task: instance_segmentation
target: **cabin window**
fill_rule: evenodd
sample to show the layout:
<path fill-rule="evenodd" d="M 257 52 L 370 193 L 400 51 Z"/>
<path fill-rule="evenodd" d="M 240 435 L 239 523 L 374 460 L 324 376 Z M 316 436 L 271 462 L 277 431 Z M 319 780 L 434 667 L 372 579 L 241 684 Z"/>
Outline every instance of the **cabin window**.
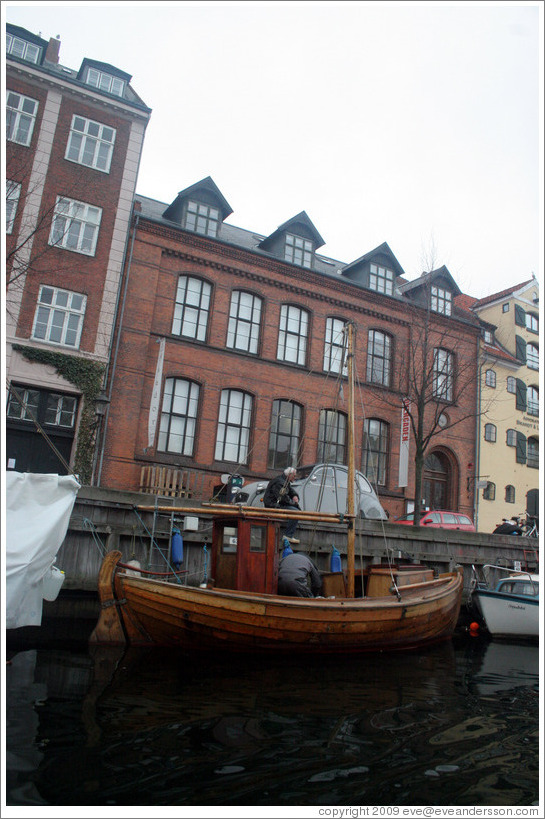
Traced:
<path fill-rule="evenodd" d="M 453 354 L 445 349 L 437 348 L 434 350 L 433 373 L 433 394 L 436 399 L 447 401 L 453 401 L 453 396 L 454 366 L 453 361 Z"/>
<path fill-rule="evenodd" d="M 194 449 L 200 388 L 197 383 L 184 379 L 166 378 L 165 384 L 159 434 L 157 446 L 158 451 L 171 452 L 191 457 Z"/>
<path fill-rule="evenodd" d="M 377 419 L 366 419 L 364 423 L 364 429 L 362 453 L 362 471 L 371 482 L 381 486 L 386 485 L 388 453 L 389 428 L 388 424 Z"/>
<path fill-rule="evenodd" d="M 179 277 L 177 289 L 172 329 L 171 333 L 204 342 L 206 338 L 211 296 L 211 285 L 200 279 L 185 275 Z"/>
<path fill-rule="evenodd" d="M 266 534 L 267 530 L 265 526 L 252 526 L 250 528 L 250 552 L 257 552 L 264 553 L 266 549 Z"/>
<path fill-rule="evenodd" d="M 252 408 L 252 398 L 249 394 L 236 390 L 227 389 L 222 391 L 220 404 L 218 428 L 216 441 L 215 456 L 216 460 L 233 462 L 237 464 L 246 464 L 248 459 Z"/>
<path fill-rule="evenodd" d="M 346 416 L 342 413 L 332 410 L 325 409 L 320 411 L 318 438 L 318 461 L 329 463 L 335 463 L 346 464 Z"/>
<path fill-rule="evenodd" d="M 250 293 L 237 290 L 232 292 L 227 340 L 227 347 L 253 354 L 257 354 L 260 328 L 262 304 L 261 298 Z"/>
<path fill-rule="evenodd" d="M 346 337 L 345 328 L 346 324 L 343 320 L 330 317 L 328 317 L 326 323 L 326 331 L 323 368 L 325 372 L 340 373 L 342 368 L 343 375 L 347 375 L 346 354 Z"/>
<path fill-rule="evenodd" d="M 237 552 L 238 539 L 237 534 L 237 527 L 226 526 L 223 530 L 222 547 L 222 552 L 232 554 Z"/>
<path fill-rule="evenodd" d="M 273 402 L 269 441 L 268 468 L 281 469 L 298 464 L 301 440 L 302 406 L 291 401 L 279 399 Z"/>
<path fill-rule="evenodd" d="M 304 365 L 306 361 L 309 324 L 309 317 L 306 311 L 292 305 L 282 305 L 281 311 L 277 355 L 277 359 L 290 363 Z"/>
<path fill-rule="evenodd" d="M 367 362 L 367 381 L 385 386 L 390 386 L 391 358 L 391 341 L 390 336 L 380 331 L 374 330 L 369 330 L 368 335 Z"/>

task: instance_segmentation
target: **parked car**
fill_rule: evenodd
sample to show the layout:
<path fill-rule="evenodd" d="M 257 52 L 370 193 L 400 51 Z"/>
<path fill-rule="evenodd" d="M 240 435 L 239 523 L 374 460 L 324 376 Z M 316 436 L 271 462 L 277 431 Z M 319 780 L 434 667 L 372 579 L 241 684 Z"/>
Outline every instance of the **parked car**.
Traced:
<path fill-rule="evenodd" d="M 339 464 L 325 464 L 321 463 L 297 468 L 298 477 L 291 485 L 299 496 L 301 509 L 308 511 L 318 511 L 326 513 L 346 513 L 347 504 L 348 471 L 346 466 Z M 376 494 L 368 480 L 362 473 L 357 471 L 355 477 L 355 511 L 362 518 L 387 520 L 387 515 L 380 503 Z M 253 506 L 261 506 L 268 479 L 248 484 L 242 487 L 235 497 L 235 502 Z"/>
<path fill-rule="evenodd" d="M 467 515 L 457 512 L 437 510 L 423 512 L 420 521 L 420 526 L 427 526 L 434 528 L 459 529 L 459 530 L 475 532 L 476 530 L 473 522 Z M 394 522 L 404 525 L 413 525 L 414 513 L 410 513 L 402 517 L 396 518 Z"/>

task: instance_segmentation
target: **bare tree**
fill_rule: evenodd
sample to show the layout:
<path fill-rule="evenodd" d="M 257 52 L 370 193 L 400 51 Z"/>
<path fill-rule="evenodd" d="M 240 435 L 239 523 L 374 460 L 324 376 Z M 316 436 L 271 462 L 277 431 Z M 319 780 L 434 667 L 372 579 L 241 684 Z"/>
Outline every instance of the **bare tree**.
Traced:
<path fill-rule="evenodd" d="M 474 337 L 477 320 L 468 312 L 465 324 L 453 319 L 454 306 L 437 305 L 432 299 L 432 287 L 436 278 L 433 261 L 436 250 L 432 247 L 428 261 L 428 273 L 423 273 L 418 282 L 418 297 L 407 298 L 406 305 L 410 327 L 408 342 L 397 351 L 396 362 L 401 381 L 396 387 L 402 393 L 392 391 L 376 390 L 376 398 L 391 407 L 400 408 L 400 402 L 408 417 L 414 440 L 414 525 L 419 525 L 422 507 L 423 475 L 426 455 L 435 437 L 479 414 L 476 397 L 473 406 L 467 406 L 462 397 L 476 392 L 479 376 L 478 343 L 468 344 L 468 329 Z M 463 321 L 463 314 L 455 317 Z"/>

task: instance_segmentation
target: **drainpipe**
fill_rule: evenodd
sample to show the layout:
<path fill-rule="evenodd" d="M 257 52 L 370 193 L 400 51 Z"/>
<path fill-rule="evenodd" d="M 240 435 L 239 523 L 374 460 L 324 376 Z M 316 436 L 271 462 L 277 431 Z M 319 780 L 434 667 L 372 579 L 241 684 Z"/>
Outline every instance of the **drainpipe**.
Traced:
<path fill-rule="evenodd" d="M 120 308 L 118 307 L 117 330 L 115 346 L 112 364 L 108 379 L 108 391 L 107 396 L 109 402 L 111 401 L 112 389 L 116 368 L 125 308 L 127 295 L 128 285 L 133 254 L 136 231 L 139 223 L 139 212 L 134 212 L 135 219 L 133 226 L 128 260 Z M 108 403 L 102 428 L 99 464 L 96 479 L 96 486 L 100 486 L 106 435 L 109 417 L 110 403 Z"/>
<path fill-rule="evenodd" d="M 478 380 L 476 416 L 476 432 L 475 455 L 474 497 L 475 522 L 475 528 L 478 532 L 479 505 L 478 486 L 478 479 L 480 475 L 481 427 L 481 414 L 482 408 L 481 404 L 482 398 L 482 370 L 485 362 L 481 359 L 478 370 Z"/>

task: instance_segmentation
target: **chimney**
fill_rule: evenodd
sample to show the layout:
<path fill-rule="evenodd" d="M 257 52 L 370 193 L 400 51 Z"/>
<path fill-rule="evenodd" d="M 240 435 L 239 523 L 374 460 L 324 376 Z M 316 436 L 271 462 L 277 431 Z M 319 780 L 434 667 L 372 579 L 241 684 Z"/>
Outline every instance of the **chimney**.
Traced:
<path fill-rule="evenodd" d="M 59 57 L 61 41 L 60 40 L 60 34 L 55 38 L 50 38 L 47 48 L 45 56 L 45 60 L 52 63 L 57 64 L 59 63 Z"/>

